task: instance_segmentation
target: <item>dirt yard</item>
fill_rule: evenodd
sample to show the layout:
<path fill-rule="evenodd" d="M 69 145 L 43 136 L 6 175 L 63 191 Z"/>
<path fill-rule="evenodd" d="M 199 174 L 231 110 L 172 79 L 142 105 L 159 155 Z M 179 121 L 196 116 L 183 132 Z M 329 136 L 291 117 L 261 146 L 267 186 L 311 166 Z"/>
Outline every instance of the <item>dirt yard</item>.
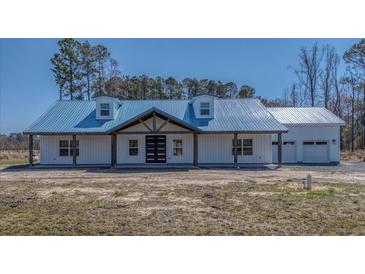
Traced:
<path fill-rule="evenodd" d="M 0 235 L 7 235 L 365 235 L 365 164 L 344 162 L 341 166 L 317 167 L 284 167 L 280 170 L 244 169 L 203 169 L 159 171 L 144 170 L 86 169 L 59 169 L 55 170 L 20 168 L 3 168 L 0 172 Z M 309 172 L 313 177 L 313 191 L 303 191 L 302 180 Z"/>

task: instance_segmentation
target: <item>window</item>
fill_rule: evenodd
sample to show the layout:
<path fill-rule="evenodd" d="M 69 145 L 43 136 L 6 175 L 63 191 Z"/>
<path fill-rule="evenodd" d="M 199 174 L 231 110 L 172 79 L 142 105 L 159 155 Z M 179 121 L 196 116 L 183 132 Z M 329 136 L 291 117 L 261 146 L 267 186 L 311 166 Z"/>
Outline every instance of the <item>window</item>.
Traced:
<path fill-rule="evenodd" d="M 183 155 L 183 151 L 182 140 L 180 139 L 176 139 L 178 140 L 173 140 L 173 155 L 176 156 L 181 156 Z"/>
<path fill-rule="evenodd" d="M 317 141 L 316 144 L 319 145 L 327 145 L 327 141 Z"/>
<path fill-rule="evenodd" d="M 245 155 L 253 155 L 253 140 L 251 139 L 242 139 L 242 154 Z"/>
<path fill-rule="evenodd" d="M 60 140 L 59 143 L 59 156 L 69 156 L 69 141 L 67 140 Z"/>
<path fill-rule="evenodd" d="M 79 156 L 79 140 L 76 140 L 76 156 Z M 70 156 L 73 156 L 73 142 L 71 139 L 70 144 Z"/>
<path fill-rule="evenodd" d="M 103 116 L 109 116 L 110 114 L 110 104 L 106 103 L 101 103 L 100 106 L 100 115 Z"/>
<path fill-rule="evenodd" d="M 282 143 L 285 145 L 295 145 L 295 142 L 293 141 L 286 141 Z"/>
<path fill-rule="evenodd" d="M 305 141 L 304 140 L 303 145 L 314 145 L 314 142 L 312 141 Z"/>
<path fill-rule="evenodd" d="M 137 156 L 138 154 L 138 140 L 129 140 L 129 155 L 132 156 Z"/>
<path fill-rule="evenodd" d="M 73 143 L 71 139 L 71 141 L 67 140 L 60 140 L 59 143 L 59 156 L 73 156 L 73 146 L 72 148 Z M 79 156 L 79 140 L 76 140 L 76 156 Z"/>
<path fill-rule="evenodd" d="M 237 139 L 237 155 L 242 155 L 242 139 Z M 232 141 L 232 155 L 234 155 L 234 138 Z"/>
<path fill-rule="evenodd" d="M 200 105 L 200 115 L 210 115 L 210 103 L 208 102 L 201 102 Z"/>
<path fill-rule="evenodd" d="M 253 140 L 251 139 L 237 139 L 237 155 L 253 155 Z M 232 141 L 232 155 L 234 155 L 234 138 Z"/>
<path fill-rule="evenodd" d="M 273 140 L 272 145 L 278 145 L 278 142 L 276 141 L 274 141 Z"/>

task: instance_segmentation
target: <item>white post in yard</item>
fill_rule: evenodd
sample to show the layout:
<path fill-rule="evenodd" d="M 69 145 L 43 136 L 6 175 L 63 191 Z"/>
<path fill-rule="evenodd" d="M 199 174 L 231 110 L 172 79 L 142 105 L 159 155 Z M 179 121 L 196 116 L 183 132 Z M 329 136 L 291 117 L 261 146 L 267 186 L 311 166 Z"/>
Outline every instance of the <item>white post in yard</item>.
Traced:
<path fill-rule="evenodd" d="M 307 176 L 305 188 L 308 190 L 311 190 L 312 178 L 310 174 L 307 175 Z"/>

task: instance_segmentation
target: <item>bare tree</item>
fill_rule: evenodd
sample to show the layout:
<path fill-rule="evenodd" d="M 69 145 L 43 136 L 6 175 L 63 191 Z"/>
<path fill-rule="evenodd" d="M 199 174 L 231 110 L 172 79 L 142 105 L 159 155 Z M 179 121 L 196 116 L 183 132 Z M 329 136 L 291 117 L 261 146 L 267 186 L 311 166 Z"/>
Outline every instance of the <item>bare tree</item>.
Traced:
<path fill-rule="evenodd" d="M 289 99 L 290 99 L 290 103 L 293 107 L 297 107 L 300 103 L 300 91 L 297 84 L 294 83 L 290 88 Z"/>
<path fill-rule="evenodd" d="M 280 100 L 282 105 L 282 106 L 286 107 L 291 106 L 290 99 L 290 94 L 289 89 L 285 89 L 282 94 L 282 96 Z"/>
<path fill-rule="evenodd" d="M 365 146 L 365 39 L 361 39 L 357 44 L 353 45 L 350 49 L 345 52 L 344 57 L 345 62 L 353 66 L 351 68 L 359 72 L 359 78 L 361 78 L 363 91 L 363 96 L 362 117 L 363 130 L 362 143 L 362 147 L 364 150 Z M 364 160 L 365 162 L 365 158 L 364 156 Z"/>
<path fill-rule="evenodd" d="M 329 109 L 329 101 L 333 84 L 333 80 L 334 74 L 334 70 L 338 71 L 337 70 L 340 60 L 338 55 L 335 51 L 334 47 L 331 47 L 328 45 L 324 47 L 324 66 L 322 72 L 320 76 L 320 87 L 322 91 L 323 101 L 325 108 Z"/>
<path fill-rule="evenodd" d="M 355 131 L 355 105 L 357 86 L 356 79 L 353 74 L 352 70 L 348 69 L 348 76 L 345 76 L 341 81 L 347 86 L 346 90 L 348 91 L 347 94 L 346 99 L 348 107 L 348 116 L 351 117 L 349 121 L 351 124 L 351 136 L 350 140 L 351 144 L 351 149 L 352 153 L 354 151 Z"/>
<path fill-rule="evenodd" d="M 343 97 L 344 83 L 341 83 L 340 79 L 339 81 L 338 71 L 338 67 L 337 65 L 333 67 L 332 74 L 332 83 L 334 91 L 334 95 L 333 96 L 334 100 L 332 101 L 332 105 L 331 110 L 341 118 L 343 117 L 343 112 L 342 105 Z"/>
<path fill-rule="evenodd" d="M 316 104 L 316 97 L 318 90 L 318 82 L 320 78 L 321 72 L 321 64 L 323 56 L 323 51 L 319 47 L 317 42 L 310 49 L 303 47 L 300 52 L 299 57 L 300 58 L 299 69 L 294 69 L 300 83 L 302 84 L 305 89 L 305 97 L 310 96 L 310 105 L 313 106 Z"/>

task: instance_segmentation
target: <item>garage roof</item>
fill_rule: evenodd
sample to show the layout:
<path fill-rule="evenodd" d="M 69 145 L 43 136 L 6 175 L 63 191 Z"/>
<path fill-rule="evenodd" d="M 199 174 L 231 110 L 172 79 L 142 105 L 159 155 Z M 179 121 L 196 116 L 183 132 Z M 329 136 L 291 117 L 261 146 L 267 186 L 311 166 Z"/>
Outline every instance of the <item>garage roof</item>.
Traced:
<path fill-rule="evenodd" d="M 286 125 L 333 125 L 344 126 L 345 122 L 327 109 L 322 107 L 280 107 L 276 108 L 268 108 L 269 112 L 280 122 Z"/>

